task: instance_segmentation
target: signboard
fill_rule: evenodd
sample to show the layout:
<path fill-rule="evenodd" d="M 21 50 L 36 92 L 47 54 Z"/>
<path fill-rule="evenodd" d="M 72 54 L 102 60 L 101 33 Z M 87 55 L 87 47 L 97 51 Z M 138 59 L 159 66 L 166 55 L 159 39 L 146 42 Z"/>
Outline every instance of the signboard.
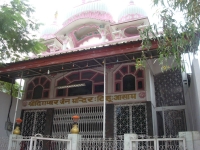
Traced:
<path fill-rule="evenodd" d="M 25 109 L 45 108 L 66 107 L 73 106 L 88 105 L 103 104 L 104 96 L 102 95 L 95 95 L 91 96 L 87 96 L 69 97 L 57 99 L 39 100 L 35 100 L 23 101 L 22 104 L 22 108 Z M 145 91 L 142 91 L 138 92 L 125 93 L 115 94 L 107 94 L 106 97 L 106 103 L 117 103 L 141 101 L 145 101 L 146 99 L 146 95 Z"/>

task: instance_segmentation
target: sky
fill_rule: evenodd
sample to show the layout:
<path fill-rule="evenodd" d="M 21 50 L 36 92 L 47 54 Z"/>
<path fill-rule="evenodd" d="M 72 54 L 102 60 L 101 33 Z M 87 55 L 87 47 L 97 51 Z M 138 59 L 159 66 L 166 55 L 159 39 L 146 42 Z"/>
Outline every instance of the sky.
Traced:
<path fill-rule="evenodd" d="M 35 7 L 35 11 L 34 15 L 37 20 L 45 25 L 51 24 L 52 23 L 54 19 L 54 15 L 57 10 L 58 12 L 58 21 L 61 25 L 65 20 L 65 18 L 68 12 L 74 7 L 82 3 L 82 0 L 29 0 L 33 7 Z M 130 0 L 101 0 L 105 2 L 112 13 L 114 19 L 117 19 L 117 17 L 121 10 L 128 5 Z M 152 17 L 152 15 L 155 11 L 152 10 L 151 4 L 151 0 L 134 0 L 135 5 L 136 5 L 144 9 L 148 15 L 150 22 L 155 22 L 155 17 Z"/>

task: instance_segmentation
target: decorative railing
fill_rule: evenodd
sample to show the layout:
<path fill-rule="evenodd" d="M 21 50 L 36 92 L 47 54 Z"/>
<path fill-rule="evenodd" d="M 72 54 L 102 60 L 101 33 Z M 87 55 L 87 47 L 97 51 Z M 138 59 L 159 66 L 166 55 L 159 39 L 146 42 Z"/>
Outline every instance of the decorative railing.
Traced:
<path fill-rule="evenodd" d="M 45 149 L 52 150 L 71 150 L 71 140 L 67 139 L 67 135 L 66 137 L 55 137 L 47 136 L 43 137 L 41 134 L 38 138 L 38 136 L 34 136 L 30 137 L 17 135 L 11 135 L 10 138 L 9 145 L 7 144 L 4 149 L 0 147 L 0 150 L 35 150 L 41 150 Z"/>
<path fill-rule="evenodd" d="M 124 148 L 124 140 L 119 139 L 107 138 L 109 139 L 97 138 L 85 138 L 87 139 L 82 138 L 80 142 L 80 146 L 79 144 L 80 150 L 123 150 Z"/>
<path fill-rule="evenodd" d="M 0 150 L 8 150 L 9 138 L 7 137 L 0 137 Z"/>
<path fill-rule="evenodd" d="M 138 137 L 141 139 L 131 139 L 130 142 L 130 150 L 186 150 L 186 145 L 185 138 L 174 138 L 168 137 L 170 138 L 163 137 L 159 137 L 161 138 L 155 137 L 144 138 Z"/>

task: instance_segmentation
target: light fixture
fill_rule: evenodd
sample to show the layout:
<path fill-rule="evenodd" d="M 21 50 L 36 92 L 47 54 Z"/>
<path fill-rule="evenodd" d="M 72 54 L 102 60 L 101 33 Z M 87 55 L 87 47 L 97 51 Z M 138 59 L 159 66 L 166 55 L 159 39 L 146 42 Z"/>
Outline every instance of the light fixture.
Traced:
<path fill-rule="evenodd" d="M 116 61 L 117 63 L 118 61 L 118 56 Z"/>
<path fill-rule="evenodd" d="M 29 71 L 26 73 L 29 74 Z"/>
<path fill-rule="evenodd" d="M 86 66 L 87 68 L 88 66 L 88 61 Z"/>
<path fill-rule="evenodd" d="M 85 83 L 81 83 L 79 84 L 75 84 L 63 86 L 58 86 L 55 88 L 60 89 L 70 88 L 79 87 L 86 86 L 86 84 Z"/>
<path fill-rule="evenodd" d="M 104 64 L 104 60 L 103 59 L 102 64 Z"/>
<path fill-rule="evenodd" d="M 41 68 L 40 67 L 39 72 L 41 72 Z"/>
<path fill-rule="evenodd" d="M 62 71 L 64 68 L 62 64 L 62 66 Z"/>
<path fill-rule="evenodd" d="M 154 57 L 151 55 L 150 58 L 151 59 Z"/>
<path fill-rule="evenodd" d="M 134 54 L 132 60 L 135 60 Z"/>
<path fill-rule="evenodd" d="M 10 75 L 8 73 L 8 77 L 10 77 Z"/>
<path fill-rule="evenodd" d="M 75 66 L 73 62 L 73 68 Z"/>
<path fill-rule="evenodd" d="M 48 68 L 47 74 L 50 74 L 50 70 Z"/>

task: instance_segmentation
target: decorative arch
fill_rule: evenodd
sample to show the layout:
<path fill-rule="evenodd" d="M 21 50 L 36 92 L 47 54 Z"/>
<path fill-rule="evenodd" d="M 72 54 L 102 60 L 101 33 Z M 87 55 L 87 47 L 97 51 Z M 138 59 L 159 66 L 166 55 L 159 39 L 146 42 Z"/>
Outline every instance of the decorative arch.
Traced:
<path fill-rule="evenodd" d="M 125 65 L 121 66 L 118 70 L 115 71 L 113 75 L 114 75 L 114 92 L 132 91 L 136 91 L 143 90 L 145 89 L 144 84 L 144 70 L 136 70 L 135 64 L 128 64 L 130 65 Z"/>
<path fill-rule="evenodd" d="M 100 93 L 103 93 L 104 82 L 103 77 L 104 77 L 102 73 L 92 70 L 86 70 L 82 71 L 76 71 L 66 75 L 56 80 L 56 86 L 62 86 L 75 84 L 84 83 L 87 85 L 84 87 L 80 87 L 80 88 L 74 87 L 74 90 L 81 90 L 80 95 L 84 95 Z M 76 95 L 76 92 L 73 92 L 73 88 L 68 89 L 68 88 L 64 89 L 56 89 L 56 97 L 74 96 Z M 82 88 L 87 88 L 87 89 L 83 91 L 83 89 Z M 71 93 L 75 93 L 75 95 L 73 94 Z M 77 95 L 79 95 L 78 92 Z M 82 94 L 81 93 L 82 91 Z"/>
<path fill-rule="evenodd" d="M 49 79 L 43 76 L 44 77 L 37 77 L 31 80 L 28 84 L 27 88 L 27 92 L 26 99 L 34 99 L 49 98 L 50 85 L 51 83 Z"/>
<path fill-rule="evenodd" d="M 122 31 L 124 35 L 124 36 L 128 37 L 139 36 L 139 32 L 137 28 L 137 26 L 130 26 L 123 28 Z"/>

